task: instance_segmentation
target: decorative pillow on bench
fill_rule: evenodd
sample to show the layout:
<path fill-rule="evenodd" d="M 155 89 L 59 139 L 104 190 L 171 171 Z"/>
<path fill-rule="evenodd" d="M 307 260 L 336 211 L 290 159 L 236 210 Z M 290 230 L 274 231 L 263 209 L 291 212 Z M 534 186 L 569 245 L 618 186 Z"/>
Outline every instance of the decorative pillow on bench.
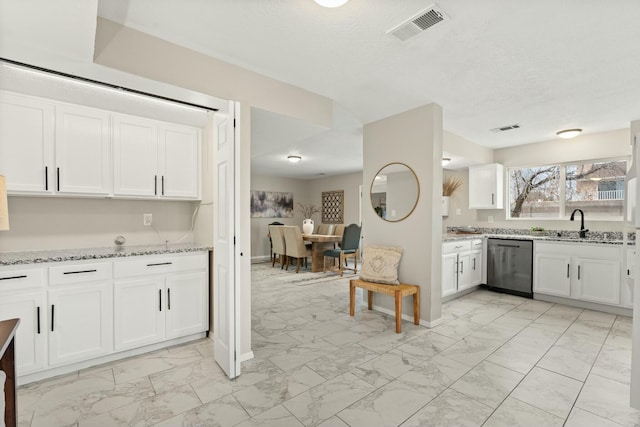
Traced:
<path fill-rule="evenodd" d="M 365 281 L 377 283 L 397 285 L 401 282 L 398 281 L 398 268 L 403 250 L 401 247 L 368 246 L 363 249 L 363 260 L 360 275 L 360 279 Z"/>

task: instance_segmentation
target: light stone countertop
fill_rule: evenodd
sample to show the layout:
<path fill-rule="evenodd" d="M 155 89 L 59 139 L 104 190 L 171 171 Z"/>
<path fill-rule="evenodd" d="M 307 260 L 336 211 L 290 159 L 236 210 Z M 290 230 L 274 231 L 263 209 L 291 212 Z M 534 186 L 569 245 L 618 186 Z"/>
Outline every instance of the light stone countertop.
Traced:
<path fill-rule="evenodd" d="M 113 247 L 87 248 L 56 250 L 23 251 L 17 252 L 0 252 L 0 266 L 41 263 L 72 261 L 83 260 L 127 257 L 149 255 L 206 251 L 212 250 L 212 248 L 204 245 L 193 243 L 183 243 L 181 244 L 166 244 Z"/>
<path fill-rule="evenodd" d="M 447 233 L 443 235 L 442 241 L 445 242 L 461 240 L 469 240 L 487 238 L 494 238 L 514 240 L 535 240 L 560 242 L 583 243 L 596 244 L 619 245 L 623 245 L 623 240 L 619 239 L 606 239 L 601 236 L 588 237 L 583 239 L 569 236 L 542 236 L 519 234 L 467 234 Z M 627 245 L 635 245 L 635 241 L 628 241 Z"/>

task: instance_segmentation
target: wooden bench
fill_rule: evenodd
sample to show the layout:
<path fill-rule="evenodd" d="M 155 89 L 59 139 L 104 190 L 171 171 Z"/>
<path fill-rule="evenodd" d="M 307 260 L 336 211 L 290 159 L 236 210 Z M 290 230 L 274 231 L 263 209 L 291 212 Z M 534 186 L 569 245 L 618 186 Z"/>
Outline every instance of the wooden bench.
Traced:
<path fill-rule="evenodd" d="M 368 309 L 372 310 L 372 294 L 375 292 L 395 297 L 396 333 L 401 333 L 402 313 L 402 298 L 406 296 L 413 295 L 414 324 L 419 326 L 420 316 L 420 287 L 416 285 L 403 284 L 397 285 L 392 285 L 369 282 L 353 278 L 350 282 L 350 315 L 354 316 L 355 309 L 356 287 L 368 290 Z"/>

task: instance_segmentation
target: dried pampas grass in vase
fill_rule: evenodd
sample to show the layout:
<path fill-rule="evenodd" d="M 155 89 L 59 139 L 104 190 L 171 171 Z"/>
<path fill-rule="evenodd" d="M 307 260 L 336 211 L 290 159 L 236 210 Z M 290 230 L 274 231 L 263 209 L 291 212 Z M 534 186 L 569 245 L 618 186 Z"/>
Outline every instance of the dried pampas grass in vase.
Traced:
<path fill-rule="evenodd" d="M 462 179 L 459 177 L 447 177 L 443 182 L 443 191 L 442 196 L 452 196 L 462 185 Z"/>

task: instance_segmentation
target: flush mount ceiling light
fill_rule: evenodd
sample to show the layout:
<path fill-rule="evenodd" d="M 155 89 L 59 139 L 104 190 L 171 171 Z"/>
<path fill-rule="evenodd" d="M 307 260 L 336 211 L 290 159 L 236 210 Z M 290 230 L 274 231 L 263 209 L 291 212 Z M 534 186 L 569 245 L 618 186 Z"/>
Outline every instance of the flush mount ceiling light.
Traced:
<path fill-rule="evenodd" d="M 570 129 L 562 130 L 557 132 L 556 135 L 564 139 L 569 139 L 578 136 L 582 131 L 582 129 Z"/>
<path fill-rule="evenodd" d="M 452 158 L 443 157 L 442 160 L 442 165 L 443 167 L 450 163 L 451 159 Z"/>
<path fill-rule="evenodd" d="M 330 8 L 334 8 L 339 7 L 345 4 L 348 0 L 314 0 L 316 3 L 324 7 Z"/>
<path fill-rule="evenodd" d="M 290 155 L 286 158 L 292 163 L 297 163 L 301 161 L 301 156 L 291 155 Z"/>

